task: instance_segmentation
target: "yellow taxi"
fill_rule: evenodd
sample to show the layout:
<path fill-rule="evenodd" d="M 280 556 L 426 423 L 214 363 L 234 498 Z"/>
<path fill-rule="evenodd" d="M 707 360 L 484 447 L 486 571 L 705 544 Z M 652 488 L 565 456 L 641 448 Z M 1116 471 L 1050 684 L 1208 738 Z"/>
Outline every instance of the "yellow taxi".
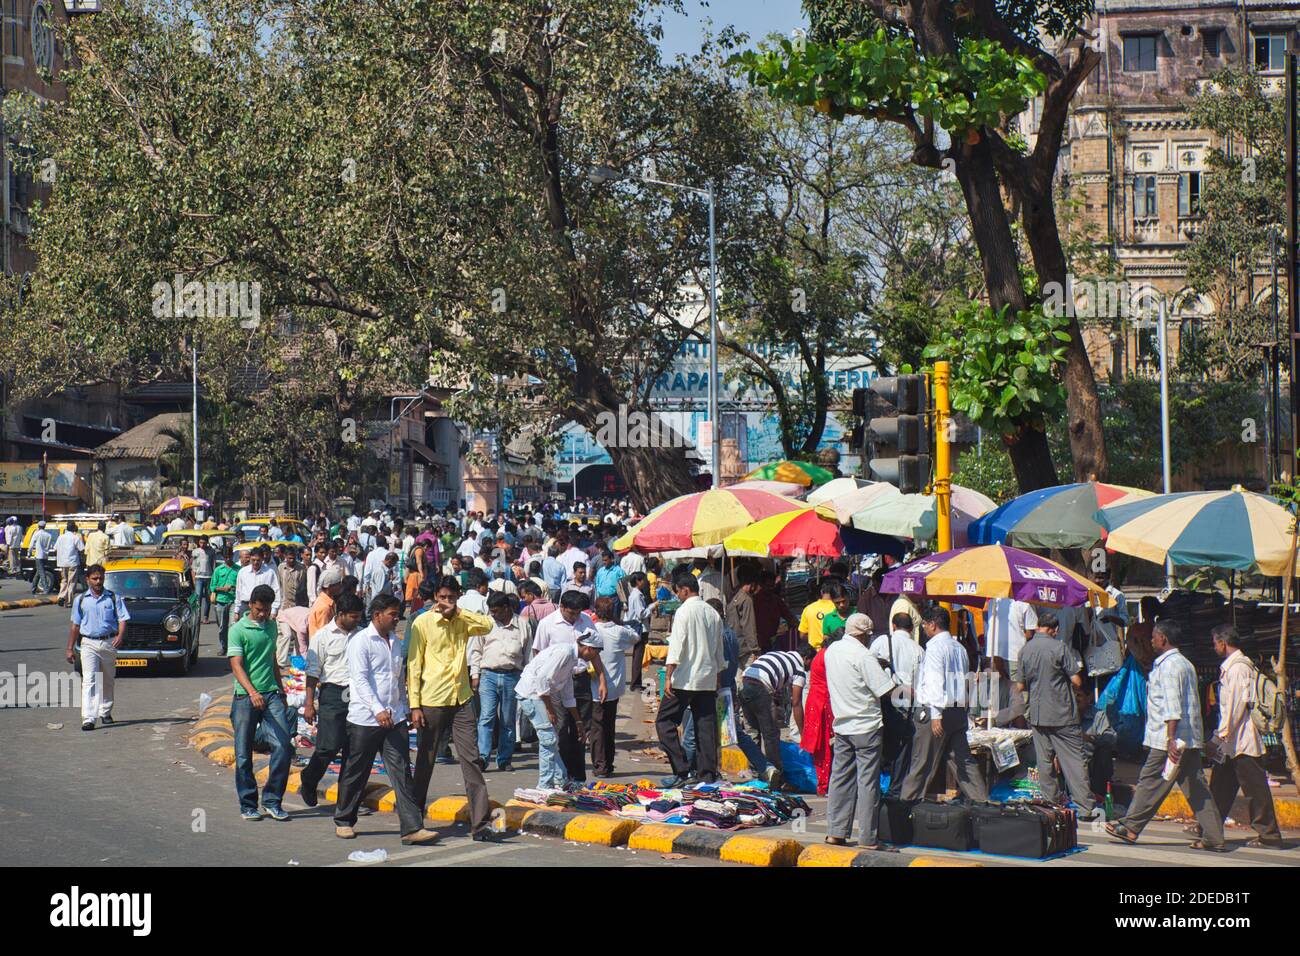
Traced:
<path fill-rule="evenodd" d="M 109 515 L 83 514 L 74 515 L 62 515 L 46 521 L 44 531 L 49 537 L 48 556 L 46 560 L 47 568 L 52 568 L 54 561 L 53 549 L 55 538 L 64 531 L 70 521 L 75 523 L 84 542 L 87 534 L 97 528 L 99 521 L 104 520 L 110 530 L 114 523 Z M 34 520 L 26 529 L 20 547 L 20 563 L 24 577 L 30 578 L 34 570 L 34 564 L 31 554 L 31 547 L 34 536 L 40 529 Z M 135 522 L 127 522 L 132 528 L 136 545 L 149 544 L 151 540 L 152 530 Z"/>
<path fill-rule="evenodd" d="M 183 560 L 158 552 L 134 554 L 126 549 L 114 549 L 105 565 L 105 589 L 123 600 L 130 615 L 122 646 L 117 653 L 117 667 L 145 672 L 154 668 L 184 675 L 191 670 L 199 655 L 200 618 L 198 600 L 185 572 Z M 79 672 L 79 650 L 76 657 Z"/>
<path fill-rule="evenodd" d="M 189 540 L 192 545 L 196 545 L 199 538 L 206 538 L 210 546 L 217 551 L 222 550 L 226 545 L 239 540 L 238 534 L 233 530 L 222 531 L 218 530 L 186 529 L 164 532 L 161 545 L 165 548 L 176 548 L 181 540 Z"/>
<path fill-rule="evenodd" d="M 240 539 L 249 542 L 257 540 L 263 530 L 268 528 L 273 520 L 280 529 L 285 539 L 291 539 L 296 535 L 304 544 L 310 539 L 310 533 L 305 524 L 298 519 L 286 516 L 262 515 L 255 515 L 235 524 L 234 529 Z"/>

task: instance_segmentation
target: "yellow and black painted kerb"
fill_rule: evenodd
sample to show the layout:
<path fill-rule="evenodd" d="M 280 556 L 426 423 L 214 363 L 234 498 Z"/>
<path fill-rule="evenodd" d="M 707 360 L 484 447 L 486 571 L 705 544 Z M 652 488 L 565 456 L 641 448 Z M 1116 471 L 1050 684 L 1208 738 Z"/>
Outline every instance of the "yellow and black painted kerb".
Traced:
<path fill-rule="evenodd" d="M 22 599 L 10 601 L 0 602 L 0 611 L 14 610 L 28 608 L 33 608 L 48 605 L 53 605 L 58 603 L 58 596 L 49 596 L 51 597 Z"/>
<path fill-rule="evenodd" d="M 764 867 L 785 867 L 794 866 L 803 847 L 797 840 L 750 833 L 734 833 L 697 827 L 684 827 L 667 824 L 648 823 L 640 826 L 630 835 L 627 846 L 632 849 L 664 853 L 678 853 Z"/>

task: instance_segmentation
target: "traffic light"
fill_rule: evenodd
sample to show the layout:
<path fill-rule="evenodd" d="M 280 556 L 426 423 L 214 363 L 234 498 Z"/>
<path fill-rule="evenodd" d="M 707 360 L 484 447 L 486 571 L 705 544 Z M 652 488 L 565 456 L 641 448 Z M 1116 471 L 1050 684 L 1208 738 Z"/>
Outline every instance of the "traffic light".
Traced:
<path fill-rule="evenodd" d="M 930 434 L 928 424 L 928 391 L 924 375 L 909 374 L 873 380 L 869 389 L 854 390 L 854 413 L 862 418 L 866 426 L 864 434 L 869 477 L 896 485 L 902 493 L 920 493 L 930 481 Z"/>

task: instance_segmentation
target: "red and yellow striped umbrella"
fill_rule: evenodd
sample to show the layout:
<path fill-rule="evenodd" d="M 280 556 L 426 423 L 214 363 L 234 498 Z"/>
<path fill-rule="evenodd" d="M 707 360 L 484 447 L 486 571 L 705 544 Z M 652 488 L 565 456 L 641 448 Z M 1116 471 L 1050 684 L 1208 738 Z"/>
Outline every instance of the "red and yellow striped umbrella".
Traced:
<path fill-rule="evenodd" d="M 728 553 L 769 557 L 806 556 L 840 556 L 845 550 L 839 526 L 832 518 L 818 513 L 816 508 L 810 507 L 805 510 L 779 514 L 761 520 L 728 536 L 723 543 Z"/>
<path fill-rule="evenodd" d="M 715 489 L 686 495 L 660 505 L 613 544 L 614 550 L 648 552 L 686 549 L 719 544 L 729 535 L 772 515 L 808 510 L 803 503 L 778 495 L 750 489 Z"/>

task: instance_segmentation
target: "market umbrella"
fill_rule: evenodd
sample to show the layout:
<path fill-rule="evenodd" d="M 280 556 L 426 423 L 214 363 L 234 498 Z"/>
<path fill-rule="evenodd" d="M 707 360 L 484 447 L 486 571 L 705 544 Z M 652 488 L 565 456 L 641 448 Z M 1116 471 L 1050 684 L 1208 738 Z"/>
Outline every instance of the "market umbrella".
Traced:
<path fill-rule="evenodd" d="M 819 516 L 814 507 L 799 511 L 786 512 L 762 519 L 730 535 L 722 542 L 728 553 L 765 557 L 812 556 L 838 556 L 845 551 L 838 524 Z"/>
<path fill-rule="evenodd" d="M 791 482 L 754 479 L 752 480 L 743 480 L 727 486 L 727 490 L 756 490 L 789 497 L 794 497 L 802 494 L 806 489 L 804 485 Z"/>
<path fill-rule="evenodd" d="M 807 505 L 787 497 L 749 489 L 713 489 L 682 496 L 660 505 L 641 521 L 613 543 L 614 550 L 622 552 L 631 549 L 643 552 L 671 551 L 719 544 L 729 535 L 761 519 L 785 512 L 807 510 Z"/>
<path fill-rule="evenodd" d="M 803 511 L 782 513 L 759 521 L 728 536 L 723 543 L 728 554 L 764 557 L 819 556 L 837 557 L 843 554 L 890 554 L 901 559 L 907 547 L 895 538 L 842 527 L 812 507 Z"/>
<path fill-rule="evenodd" d="M 809 504 L 822 504 L 863 488 L 868 487 L 877 483 L 868 480 L 850 477 L 843 477 L 834 479 L 810 492 L 805 499 Z"/>
<path fill-rule="evenodd" d="M 794 483 L 804 487 L 813 487 L 825 484 L 834 479 L 834 474 L 826 469 L 806 462 L 786 460 L 763 465 L 744 476 L 744 480 L 759 479 Z"/>
<path fill-rule="evenodd" d="M 212 503 L 204 499 L 186 496 L 176 496 L 165 501 L 152 511 L 151 515 L 158 515 L 173 514 L 193 508 L 208 508 Z"/>
<path fill-rule="evenodd" d="M 863 507 L 852 513 L 846 523 L 860 530 L 921 540 L 933 540 L 937 532 L 938 501 L 934 495 L 887 493 L 877 495 Z M 966 544 L 968 526 L 992 506 L 992 502 L 978 493 L 965 488 L 954 488 L 950 505 L 951 526 L 954 544 Z"/>
<path fill-rule="evenodd" d="M 1049 549 L 1089 548 L 1103 540 L 1107 532 L 1093 517 L 1099 508 L 1149 497 L 1153 494 L 1139 489 L 1093 481 L 1039 489 L 1017 497 L 972 522 L 967 532 L 971 544 L 1007 544 L 1022 548 Z"/>
<path fill-rule="evenodd" d="M 1265 574 L 1279 577 L 1287 572 L 1292 516 L 1275 497 L 1249 492 L 1236 485 L 1232 490 L 1175 493 L 1112 505 L 1095 511 L 1095 519 L 1107 531 L 1106 548 L 1158 563 L 1168 560 L 1177 565 L 1208 565 L 1227 569 L 1248 570 L 1257 567 Z"/>
<path fill-rule="evenodd" d="M 987 545 L 952 550 L 920 558 L 886 574 L 880 588 L 883 593 L 901 593 L 913 598 L 925 597 L 981 607 L 988 598 L 1012 598 L 1023 601 L 1054 606 L 1113 605 L 1109 593 L 1076 573 L 1044 557 L 1002 545 Z"/>
<path fill-rule="evenodd" d="M 852 525 L 854 515 L 883 498 L 893 498 L 902 495 L 897 486 L 884 482 L 871 482 L 855 488 L 842 484 L 843 492 L 828 498 L 818 494 L 831 486 L 829 485 L 808 496 L 808 504 L 826 504 L 833 509 L 839 522 L 844 525 Z M 996 506 L 993 501 L 977 491 L 954 484 L 951 488 L 951 505 L 954 510 L 973 518 L 993 510 Z"/>

